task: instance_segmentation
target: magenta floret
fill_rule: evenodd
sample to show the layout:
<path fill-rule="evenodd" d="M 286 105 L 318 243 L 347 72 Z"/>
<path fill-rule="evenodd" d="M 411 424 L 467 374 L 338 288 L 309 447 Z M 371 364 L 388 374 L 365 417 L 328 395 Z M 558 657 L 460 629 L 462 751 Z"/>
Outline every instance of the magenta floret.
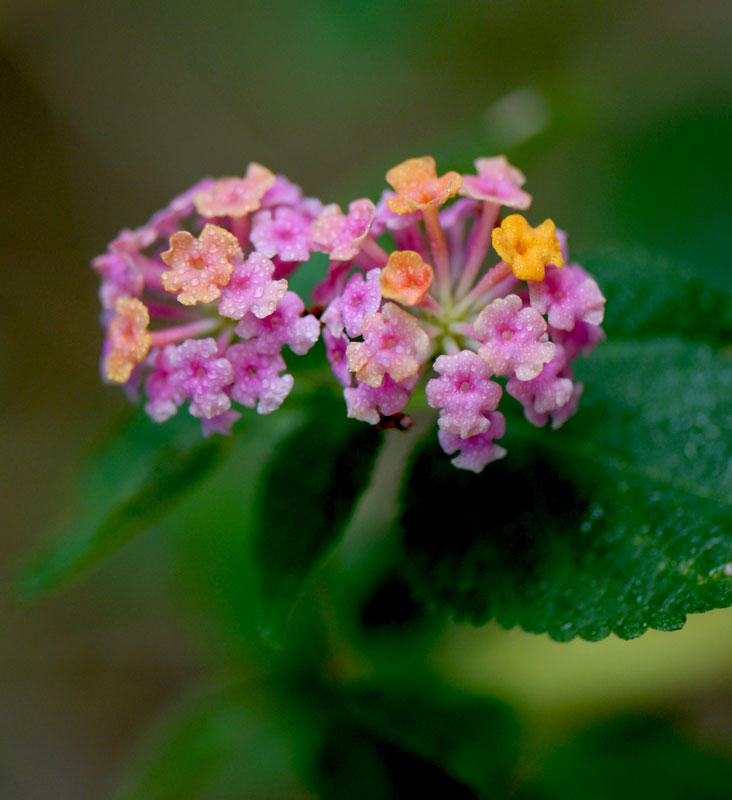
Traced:
<path fill-rule="evenodd" d="M 344 393 L 348 417 L 358 419 L 371 424 L 377 424 L 382 416 L 391 416 L 403 411 L 417 382 L 413 378 L 399 383 L 395 382 L 387 375 L 380 387 L 373 387 L 356 380 L 356 387 L 345 388 Z"/>
<path fill-rule="evenodd" d="M 235 268 L 227 285 L 222 291 L 219 307 L 219 313 L 226 317 L 237 320 L 250 313 L 256 317 L 261 318 L 271 315 L 287 291 L 288 284 L 286 279 L 273 280 L 275 266 L 271 260 L 261 253 L 253 252 L 246 260 Z"/>
<path fill-rule="evenodd" d="M 505 418 L 501 413 L 493 411 L 486 415 L 489 423 L 488 431 L 464 439 L 457 434 L 442 430 L 437 433 L 441 447 L 448 455 L 460 451 L 458 456 L 451 461 L 457 467 L 478 473 L 482 471 L 487 464 L 501 458 L 506 455 L 506 450 L 493 441 L 505 435 Z"/>
<path fill-rule="evenodd" d="M 188 339 L 170 353 L 169 361 L 175 371 L 174 382 L 182 397 L 190 397 L 190 412 L 193 416 L 211 419 L 229 410 L 231 403 L 230 396 L 223 390 L 232 384 L 234 377 L 232 366 L 227 359 L 219 356 L 217 343 L 212 337 L 200 340 Z"/>
<path fill-rule="evenodd" d="M 256 409 L 259 414 L 268 414 L 278 409 L 293 388 L 294 380 L 290 374 L 280 375 L 287 368 L 284 360 L 280 354 L 265 354 L 258 351 L 254 340 L 230 346 L 225 355 L 233 368 L 234 384 L 231 389 L 231 398 L 247 407 Z"/>
<path fill-rule="evenodd" d="M 529 289 L 531 306 L 541 313 L 547 315 L 549 325 L 556 329 L 571 331 L 574 327 L 577 320 L 597 326 L 603 322 L 605 299 L 593 278 L 577 265 L 570 265 L 562 269 L 551 266 L 547 267 L 545 278 L 542 282 L 529 282 Z"/>
<path fill-rule="evenodd" d="M 538 311 L 528 306 L 524 306 L 519 295 L 512 294 L 504 298 L 496 299 L 483 309 L 474 324 L 475 335 L 483 344 L 478 350 L 478 354 L 498 376 L 515 374 L 520 380 L 528 380 L 536 376 L 541 372 L 543 365 L 551 360 L 554 354 L 554 344 L 548 340 L 547 323 Z"/>
<path fill-rule="evenodd" d="M 277 257 L 286 262 L 306 261 L 309 257 L 312 246 L 311 234 L 312 220 L 309 216 L 291 207 L 281 206 L 273 210 L 261 210 L 254 215 L 251 233 L 251 240 L 257 251 L 270 258 Z"/>
<path fill-rule="evenodd" d="M 299 355 L 307 353 L 320 336 L 320 322 L 311 314 L 304 315 L 304 303 L 296 293 L 288 291 L 280 301 L 273 313 L 266 317 L 259 319 L 251 313 L 246 314 L 237 325 L 236 332 L 243 340 L 255 339 L 258 351 L 267 354 L 278 354 L 286 344 L 293 352 Z"/>
<path fill-rule="evenodd" d="M 426 386 L 427 400 L 431 407 L 441 409 L 438 421 L 440 429 L 466 438 L 487 432 L 490 426 L 488 412 L 495 411 L 498 406 L 502 393 L 500 385 L 491 379 L 493 374 L 486 362 L 473 352 L 468 350 L 464 350 L 455 355 L 444 355 L 437 357 L 433 367 L 440 377 L 431 379 Z"/>
<path fill-rule="evenodd" d="M 526 381 L 513 377 L 506 383 L 506 391 L 523 405 L 526 418 L 535 425 L 542 426 L 546 424 L 549 412 L 555 412 L 564 407 L 569 403 L 573 393 L 574 386 L 567 366 L 564 349 L 557 344 L 554 357 L 549 363 L 545 364 L 540 374 L 534 378 Z"/>

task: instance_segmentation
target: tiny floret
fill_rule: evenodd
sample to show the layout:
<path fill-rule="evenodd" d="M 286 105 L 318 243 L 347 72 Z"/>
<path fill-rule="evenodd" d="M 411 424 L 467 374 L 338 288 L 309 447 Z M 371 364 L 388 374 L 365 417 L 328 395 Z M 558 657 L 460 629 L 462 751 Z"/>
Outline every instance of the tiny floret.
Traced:
<path fill-rule="evenodd" d="M 441 446 L 446 453 L 451 454 L 459 451 L 459 455 L 451 461 L 456 467 L 479 473 L 483 470 L 488 463 L 500 459 L 506 455 L 506 450 L 502 447 L 495 444 L 494 440 L 503 436 L 506 428 L 505 417 L 499 412 L 490 412 L 487 416 L 489 427 L 488 431 L 467 438 L 463 438 L 456 434 L 445 430 L 439 430 L 438 437 Z"/>
<path fill-rule="evenodd" d="M 432 267 L 423 260 L 419 253 L 409 250 L 391 252 L 386 265 L 381 272 L 380 279 L 381 293 L 384 298 L 391 299 L 406 305 L 418 305 L 426 295 L 432 283 L 434 273 Z"/>
<path fill-rule="evenodd" d="M 129 379 L 134 366 L 145 358 L 150 348 L 151 338 L 147 329 L 150 321 L 148 309 L 139 299 L 128 297 L 121 297 L 116 300 L 114 308 L 114 316 L 108 328 L 108 350 L 104 363 L 104 370 L 107 378 L 111 381 L 123 383 Z"/>
<path fill-rule="evenodd" d="M 266 354 L 259 352 L 254 341 L 231 345 L 227 351 L 227 357 L 233 368 L 235 381 L 231 391 L 232 398 L 246 407 L 255 408 L 259 414 L 268 414 L 278 409 L 293 387 L 294 381 L 291 375 L 281 375 L 287 366 L 280 354 Z"/>
<path fill-rule="evenodd" d="M 597 327 L 603 322 L 605 299 L 593 278 L 577 265 L 570 265 L 561 270 L 553 266 L 548 267 L 543 282 L 529 282 L 530 304 L 542 314 L 547 314 L 548 322 L 553 328 L 570 331 L 574 328 L 577 321 L 585 322 Z"/>
<path fill-rule="evenodd" d="M 354 274 L 347 282 L 341 295 L 333 300 L 328 306 L 320 319 L 332 335 L 338 335 L 345 329 L 349 337 L 353 338 L 361 335 L 361 330 L 363 323 L 367 316 L 378 311 L 381 305 L 382 293 L 380 285 L 380 269 L 369 270 L 365 278 L 359 273 Z"/>
<path fill-rule="evenodd" d="M 407 214 L 429 207 L 438 207 L 456 195 L 462 184 L 462 178 L 459 173 L 452 171 L 440 177 L 437 176 L 435 160 L 430 156 L 407 159 L 386 173 L 386 181 L 394 188 L 396 195 L 386 200 L 388 208 L 395 214 Z"/>
<path fill-rule="evenodd" d="M 548 340 L 546 321 L 536 309 L 524 305 L 519 296 L 512 294 L 503 299 L 498 298 L 485 307 L 474 324 L 475 335 L 482 344 L 477 353 L 497 375 L 514 375 L 521 380 L 528 380 L 540 374 L 544 365 L 554 357 L 555 345 Z"/>
<path fill-rule="evenodd" d="M 259 252 L 253 252 L 246 260 L 237 264 L 226 287 L 222 291 L 219 306 L 219 313 L 226 317 L 237 320 L 249 312 L 258 318 L 263 318 L 272 314 L 287 291 L 288 283 L 285 279 L 274 280 L 272 276 L 275 270 L 274 262 Z"/>
<path fill-rule="evenodd" d="M 375 215 L 375 206 L 371 200 L 361 199 L 350 203 L 348 214 L 344 214 L 337 204 L 331 204 L 325 207 L 312 225 L 312 235 L 313 241 L 329 254 L 332 259 L 342 261 L 348 261 L 352 259 L 358 254 L 360 245 L 368 234 Z"/>
<path fill-rule="evenodd" d="M 497 409 L 502 393 L 500 385 L 492 379 L 493 374 L 486 362 L 472 351 L 465 350 L 455 355 L 441 355 L 435 361 L 434 368 L 440 377 L 432 379 L 427 383 L 426 392 L 429 405 L 440 410 L 438 422 L 440 429 L 466 438 L 487 432 L 490 426 L 488 413 Z"/>
<path fill-rule="evenodd" d="M 369 315 L 364 322 L 362 328 L 363 342 L 351 342 L 347 348 L 347 356 L 350 370 L 355 373 L 358 380 L 373 387 L 380 387 L 386 374 L 396 382 L 401 382 L 415 374 L 426 356 L 429 348 L 429 336 L 419 325 L 418 320 L 412 315 L 393 303 L 386 303 L 382 311 Z"/>
<path fill-rule="evenodd" d="M 276 177 L 268 168 L 254 162 L 249 165 L 245 178 L 232 177 L 219 179 L 211 187 L 198 192 L 194 195 L 193 202 L 198 213 L 205 217 L 243 217 L 260 208 L 263 197 L 275 185 Z"/>
<path fill-rule="evenodd" d="M 526 181 L 522 172 L 510 164 L 504 155 L 492 158 L 480 158 L 475 161 L 477 175 L 464 175 L 460 194 L 477 200 L 487 201 L 522 210 L 528 208 L 532 200 L 531 196 L 520 188 Z"/>
<path fill-rule="evenodd" d="M 382 417 L 392 416 L 402 411 L 408 402 L 415 383 L 412 378 L 400 383 L 396 382 L 386 375 L 380 387 L 373 387 L 357 380 L 355 387 L 346 388 L 344 392 L 348 417 L 358 419 L 374 425 L 379 423 Z"/>
<path fill-rule="evenodd" d="M 286 262 L 305 261 L 310 257 L 312 221 L 308 215 L 299 210 L 286 206 L 282 206 L 272 211 L 267 209 L 258 212 L 254 217 L 251 234 L 251 239 L 258 252 L 270 258 L 277 257 Z"/>
<path fill-rule="evenodd" d="M 226 358 L 219 356 L 218 347 L 213 337 L 201 340 L 187 340 L 171 354 L 170 362 L 175 372 L 175 383 L 181 395 L 190 398 L 190 412 L 193 416 L 211 419 L 229 410 L 231 403 L 230 398 L 225 389 L 232 384 L 234 377 L 232 366 Z"/>
<path fill-rule="evenodd" d="M 178 301 L 184 305 L 192 305 L 212 302 L 220 297 L 222 287 L 227 285 L 236 266 L 241 263 L 243 257 L 237 237 L 223 228 L 209 223 L 204 228 L 198 240 L 186 231 L 176 232 L 170 239 L 170 249 L 160 255 L 162 259 L 171 269 L 160 275 L 164 289 L 172 293 L 178 293 Z"/>
<path fill-rule="evenodd" d="M 560 269 L 564 264 L 554 222 L 548 219 L 533 229 L 522 215 L 514 214 L 506 217 L 498 228 L 494 229 L 492 233 L 493 246 L 504 262 L 510 266 L 514 274 L 519 280 L 540 281 L 544 279 L 546 266 L 552 264 Z"/>

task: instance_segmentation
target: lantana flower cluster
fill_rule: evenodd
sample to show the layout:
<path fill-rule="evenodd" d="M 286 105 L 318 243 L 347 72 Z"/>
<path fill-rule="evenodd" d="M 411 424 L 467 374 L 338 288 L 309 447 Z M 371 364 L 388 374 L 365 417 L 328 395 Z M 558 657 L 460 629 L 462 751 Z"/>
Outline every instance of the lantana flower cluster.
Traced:
<path fill-rule="evenodd" d="M 593 277 L 568 259 L 566 236 L 550 219 L 533 228 L 521 214 L 531 203 L 522 173 L 501 156 L 476 160 L 476 174 L 438 173 L 432 157 L 409 159 L 387 172 L 389 186 L 377 204 L 366 198 L 353 201 L 346 210 L 304 197 L 298 186 L 254 163 L 243 178 L 208 179 L 194 186 L 139 229 L 123 231 L 93 263 L 102 277 L 101 297 L 107 334 L 103 359 L 104 377 L 146 397 L 145 411 L 161 423 L 187 402 L 191 414 L 202 419 L 205 433 L 228 432 L 240 414 L 233 403 L 267 414 L 279 408 L 294 386 L 282 353 L 285 345 L 297 356 L 307 353 L 321 336 L 333 374 L 342 387 L 348 416 L 385 428 L 408 428 L 412 420 L 404 412 L 414 392 L 424 383 L 427 403 L 438 412 L 438 441 L 457 467 L 478 472 L 506 452 L 496 441 L 505 434 L 506 421 L 498 408 L 504 392 L 518 400 L 532 425 L 559 427 L 576 411 L 582 386 L 574 381 L 572 364 L 580 354 L 587 355 L 600 340 L 605 300 Z M 328 253 L 330 266 L 313 291 L 311 309 L 288 285 L 288 276 L 315 252 Z"/>

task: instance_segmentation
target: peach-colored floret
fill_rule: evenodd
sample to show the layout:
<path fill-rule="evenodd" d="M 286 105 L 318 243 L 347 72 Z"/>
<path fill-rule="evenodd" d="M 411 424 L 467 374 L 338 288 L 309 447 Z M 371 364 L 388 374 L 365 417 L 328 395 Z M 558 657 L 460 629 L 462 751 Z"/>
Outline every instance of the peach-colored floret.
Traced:
<path fill-rule="evenodd" d="M 130 297 L 120 297 L 115 301 L 115 314 L 109 326 L 107 340 L 109 349 L 104 362 L 104 369 L 107 379 L 123 384 L 128 380 L 134 366 L 145 358 L 150 348 L 151 338 L 147 329 L 150 321 L 148 309 L 139 299 Z"/>
<path fill-rule="evenodd" d="M 394 167 L 387 173 L 386 179 L 396 192 L 396 196 L 387 199 L 387 206 L 393 213 L 402 215 L 433 206 L 439 206 L 456 195 L 462 184 L 462 176 L 452 170 L 441 177 L 437 176 L 435 161 L 431 156 L 409 159 Z"/>
<path fill-rule="evenodd" d="M 171 269 L 162 273 L 161 278 L 165 290 L 172 293 L 179 292 L 177 300 L 184 305 L 194 305 L 199 302 L 207 303 L 218 299 L 221 293 L 221 288 L 229 283 L 234 268 L 244 260 L 237 237 L 223 228 L 209 223 L 205 225 L 198 240 L 187 231 L 179 231 L 170 238 L 170 249 L 162 254 L 161 258 Z"/>
<path fill-rule="evenodd" d="M 219 179 L 210 189 L 199 192 L 193 198 L 195 207 L 198 213 L 206 217 L 217 217 L 221 216 L 242 217 L 260 208 L 262 197 L 274 185 L 276 177 L 270 170 L 252 161 L 249 165 L 244 178 L 233 177 Z"/>
<path fill-rule="evenodd" d="M 433 268 L 425 262 L 417 252 L 408 250 L 390 253 L 386 266 L 380 272 L 380 281 L 381 293 L 384 298 L 395 300 L 405 305 L 417 305 L 424 297 L 432 284 L 433 276 Z"/>
<path fill-rule="evenodd" d="M 494 228 L 492 235 L 493 246 L 499 255 L 511 268 L 516 278 L 520 280 L 541 281 L 545 276 L 545 269 L 550 263 L 561 269 L 564 263 L 554 222 L 549 218 L 535 228 L 531 227 L 522 215 L 514 214 L 506 217 L 498 228 Z"/>
<path fill-rule="evenodd" d="M 363 323 L 361 330 L 364 342 L 352 342 L 348 344 L 346 351 L 350 371 L 354 372 L 359 381 L 375 388 L 381 386 L 387 373 L 395 382 L 401 382 L 417 373 L 429 350 L 429 336 L 420 326 L 417 319 L 408 312 L 393 303 L 386 303 L 382 311 L 370 314 Z"/>

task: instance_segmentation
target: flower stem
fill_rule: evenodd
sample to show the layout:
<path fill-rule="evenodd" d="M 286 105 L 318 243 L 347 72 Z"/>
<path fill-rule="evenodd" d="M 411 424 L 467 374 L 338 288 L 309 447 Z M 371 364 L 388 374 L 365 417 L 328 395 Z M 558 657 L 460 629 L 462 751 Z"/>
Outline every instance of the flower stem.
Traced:
<path fill-rule="evenodd" d="M 483 204 L 482 212 L 476 223 L 476 229 L 472 238 L 465 265 L 456 290 L 456 297 L 460 298 L 469 290 L 474 281 L 490 247 L 491 234 L 498 215 L 499 205 L 486 200 Z"/>
<path fill-rule="evenodd" d="M 451 294 L 451 283 L 449 257 L 446 239 L 439 221 L 438 209 L 434 207 L 427 207 L 422 209 L 426 232 L 434 263 L 437 280 L 439 297 L 443 305 L 449 302 Z"/>
<path fill-rule="evenodd" d="M 176 326 L 151 332 L 151 347 L 163 347 L 169 344 L 177 343 L 189 338 L 193 338 L 212 331 L 220 326 L 220 319 L 209 318 L 196 321 L 186 325 Z"/>
<path fill-rule="evenodd" d="M 509 265 L 502 261 L 488 271 L 476 285 L 455 307 L 454 313 L 459 316 L 484 294 L 501 282 L 511 274 L 511 269 Z"/>

